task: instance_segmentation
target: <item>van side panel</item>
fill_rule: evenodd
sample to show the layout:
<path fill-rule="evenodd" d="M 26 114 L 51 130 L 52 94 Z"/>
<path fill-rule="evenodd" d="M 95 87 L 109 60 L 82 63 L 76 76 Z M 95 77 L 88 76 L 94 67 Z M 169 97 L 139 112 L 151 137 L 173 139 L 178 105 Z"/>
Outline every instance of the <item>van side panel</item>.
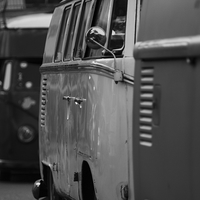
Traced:
<path fill-rule="evenodd" d="M 141 5 L 141 18 L 139 26 L 139 31 L 138 40 L 135 45 L 134 56 L 136 60 L 134 104 L 133 113 L 133 148 L 135 195 L 135 199 L 172 200 L 180 199 L 185 200 L 196 200 L 200 199 L 200 158 L 199 156 L 200 148 L 199 144 L 200 138 L 199 132 L 200 128 L 199 120 L 200 116 L 200 104 L 199 106 L 200 94 L 199 87 L 200 65 L 199 48 L 200 50 L 199 24 L 200 6 L 199 1 L 193 0 L 171 0 L 167 1 L 163 0 L 152 0 L 151 2 L 143 1 Z"/>
<path fill-rule="evenodd" d="M 198 0 L 167 0 L 169 1 L 161 0 L 151 0 L 151 4 L 147 1 L 142 1 L 141 8 L 141 16 L 139 28 L 140 29 L 138 37 L 138 41 L 142 41 L 155 40 L 169 38 L 183 37 L 199 35 L 200 31 L 200 27 L 199 22 L 200 15 L 199 8 L 200 10 L 200 5 Z"/>
<path fill-rule="evenodd" d="M 199 82 L 198 78 L 199 74 L 199 61 L 194 65 L 186 62 L 186 58 L 184 59 L 158 61 L 140 62 L 136 67 L 136 81 L 134 125 L 134 154 L 135 172 L 136 198 L 141 199 L 186 199 L 194 199 L 196 200 L 200 198 L 200 191 L 197 189 L 200 185 L 200 173 L 198 170 L 200 166 L 200 160 L 198 154 L 200 150 L 199 144 L 200 138 L 198 131 L 200 127 L 198 122 L 200 110 L 200 106 L 198 104 L 200 96 L 198 89 Z M 152 76 L 153 79 L 152 83 L 153 88 L 149 91 L 145 89 L 146 84 L 144 80 L 147 75 L 145 73 L 150 67 L 153 71 Z M 144 97 L 145 93 L 154 95 L 149 99 Z M 152 115 L 145 112 L 152 111 Z M 148 104 L 149 102 L 153 104 L 150 107 Z M 148 120 L 152 122 L 150 124 Z"/>
<path fill-rule="evenodd" d="M 128 182 L 128 138 L 131 134 L 131 129 L 128 118 L 130 113 L 128 109 L 132 110 L 132 87 L 130 84 L 120 83 L 116 84 L 107 73 L 101 73 L 97 70 L 91 70 L 89 61 L 87 67 L 77 66 L 73 66 L 61 67 L 56 70 L 50 67 L 43 67 L 42 72 L 42 80 L 46 80 L 44 92 L 46 90 L 45 119 L 44 125 L 40 126 L 40 153 L 41 161 L 47 163 L 51 166 L 54 181 L 57 192 L 71 197 L 77 199 L 82 195 L 81 178 L 86 173 L 83 169 L 84 163 L 87 163 L 91 171 L 97 198 L 121 198 L 120 186 L 127 186 Z M 76 102 L 76 98 L 84 99 L 83 103 Z M 106 60 L 107 66 L 113 62 Z M 108 190 L 108 184 L 110 185 Z"/>

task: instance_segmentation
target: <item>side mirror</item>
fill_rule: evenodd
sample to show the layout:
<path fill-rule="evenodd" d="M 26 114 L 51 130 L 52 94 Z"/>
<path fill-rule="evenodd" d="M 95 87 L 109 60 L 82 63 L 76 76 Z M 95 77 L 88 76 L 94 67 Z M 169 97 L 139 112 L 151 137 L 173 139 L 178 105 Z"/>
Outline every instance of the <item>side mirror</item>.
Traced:
<path fill-rule="evenodd" d="M 85 38 L 87 45 L 92 49 L 96 49 L 105 48 L 103 47 L 106 41 L 106 35 L 105 31 L 102 28 L 98 27 L 91 27 L 87 32 Z"/>
<path fill-rule="evenodd" d="M 91 27 L 87 32 L 85 38 L 87 45 L 92 49 L 98 49 L 102 48 L 108 52 L 113 56 L 114 60 L 114 71 L 115 69 L 114 76 L 114 80 L 116 84 L 120 81 L 120 82 L 123 81 L 123 72 L 118 69 L 117 70 L 117 65 L 116 58 L 115 54 L 110 50 L 105 47 L 104 46 L 104 45 L 106 41 L 106 36 L 105 32 L 102 28 L 98 27 Z"/>

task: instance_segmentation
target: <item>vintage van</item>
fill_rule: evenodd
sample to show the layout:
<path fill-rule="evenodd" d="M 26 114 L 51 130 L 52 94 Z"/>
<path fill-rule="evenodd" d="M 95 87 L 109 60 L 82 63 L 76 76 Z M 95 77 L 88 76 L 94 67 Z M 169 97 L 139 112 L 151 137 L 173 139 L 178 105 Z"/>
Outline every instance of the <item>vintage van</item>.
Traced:
<path fill-rule="evenodd" d="M 200 0 L 194 0 L 95 0 L 75 1 L 65 0 L 55 9 L 48 34 L 41 71 L 42 78 L 40 104 L 40 165 L 42 179 L 35 182 L 33 189 L 34 198 L 46 197 L 50 199 L 103 200 L 161 200 L 200 200 L 200 194 L 200 143 L 199 126 L 200 110 L 199 69 L 200 43 Z"/>
<path fill-rule="evenodd" d="M 134 64 L 133 53 L 133 46 L 135 38 L 135 12 L 130 11 L 136 8 L 136 1 L 90 0 L 83 1 L 78 0 L 68 1 L 63 1 L 55 8 L 47 37 L 42 66 L 40 67 L 41 77 L 40 118 L 39 127 L 40 161 L 41 173 L 43 181 L 36 182 L 33 191 L 35 197 L 39 198 L 41 194 L 37 189 L 39 187 L 47 187 L 47 193 L 42 195 L 47 195 L 51 198 L 62 195 L 74 199 L 111 199 L 122 198 L 127 199 L 130 154 L 132 127 L 133 85 Z"/>
<path fill-rule="evenodd" d="M 13 170 L 34 172 L 39 173 L 38 135 L 38 117 L 39 105 L 40 83 L 40 77 L 39 68 L 42 62 L 44 47 L 48 29 L 52 14 L 42 13 L 37 13 L 39 14 L 27 15 L 6 19 L 6 23 L 4 28 L 0 29 L 0 138 L 0 174 L 2 179 L 9 179 L 10 175 Z"/>

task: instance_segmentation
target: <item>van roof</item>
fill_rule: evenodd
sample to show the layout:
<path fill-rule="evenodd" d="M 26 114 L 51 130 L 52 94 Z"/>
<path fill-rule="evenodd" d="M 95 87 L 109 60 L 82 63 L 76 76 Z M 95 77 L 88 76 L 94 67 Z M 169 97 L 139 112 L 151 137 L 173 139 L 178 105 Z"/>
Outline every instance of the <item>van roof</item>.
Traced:
<path fill-rule="evenodd" d="M 39 14 L 33 14 L 25 15 L 8 19 L 6 20 L 7 28 L 47 28 L 49 27 L 52 16 L 52 14 L 46 13 L 41 13 Z"/>

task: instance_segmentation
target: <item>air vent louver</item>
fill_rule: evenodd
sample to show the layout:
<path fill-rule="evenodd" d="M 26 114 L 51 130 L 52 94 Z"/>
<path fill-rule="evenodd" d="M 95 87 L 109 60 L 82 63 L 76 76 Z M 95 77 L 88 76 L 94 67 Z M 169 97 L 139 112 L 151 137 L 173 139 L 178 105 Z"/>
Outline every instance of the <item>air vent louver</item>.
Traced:
<path fill-rule="evenodd" d="M 41 108 L 40 112 L 41 126 L 44 126 L 45 124 L 46 106 L 47 97 L 46 99 L 47 96 L 47 88 L 46 90 L 47 84 L 47 78 L 45 77 L 44 76 L 42 80 L 42 84 L 41 99 Z"/>
<path fill-rule="evenodd" d="M 153 143 L 152 142 L 152 122 L 153 116 L 152 118 L 153 110 L 153 100 L 154 80 L 154 68 L 152 67 L 143 67 L 141 71 L 141 79 L 140 98 L 140 117 L 139 122 L 140 122 L 139 126 L 140 140 L 140 145 L 151 147 Z"/>

